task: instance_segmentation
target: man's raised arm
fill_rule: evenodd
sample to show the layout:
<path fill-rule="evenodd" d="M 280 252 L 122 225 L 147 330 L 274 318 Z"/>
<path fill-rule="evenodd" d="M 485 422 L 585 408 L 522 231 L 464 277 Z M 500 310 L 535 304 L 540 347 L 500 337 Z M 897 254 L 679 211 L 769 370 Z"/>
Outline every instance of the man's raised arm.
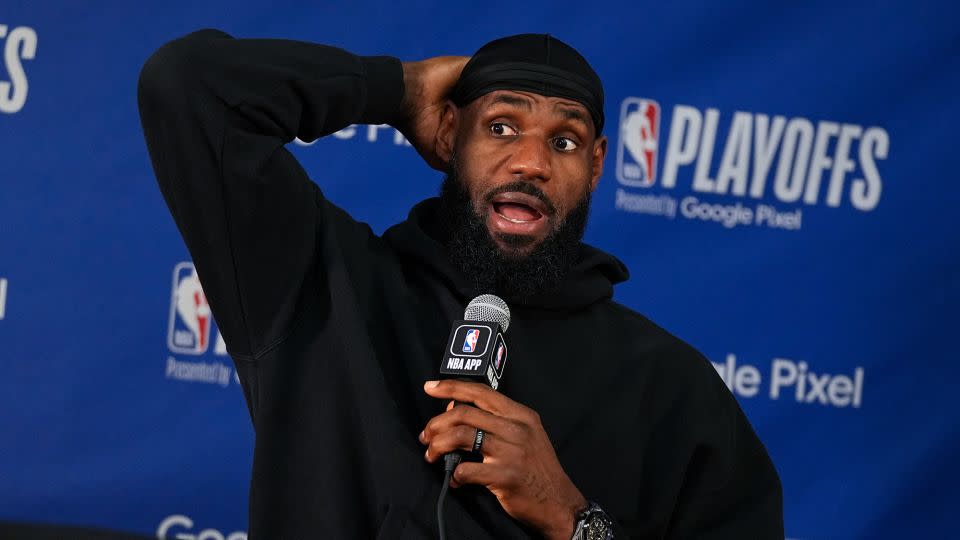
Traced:
<path fill-rule="evenodd" d="M 368 236 L 370 232 L 327 203 L 293 156 L 283 146 L 297 136 L 307 141 L 336 131 L 354 122 L 383 123 L 397 117 L 404 91 L 402 63 L 390 57 L 360 57 L 332 47 L 284 40 L 240 40 L 215 30 L 201 30 L 164 45 L 146 61 L 139 78 L 138 101 L 146 141 L 161 191 L 191 254 L 221 332 L 237 365 L 252 414 L 254 410 L 247 363 L 287 333 L 296 318 L 297 298 L 325 245 L 318 245 L 317 227 L 338 226 L 347 235 Z"/>

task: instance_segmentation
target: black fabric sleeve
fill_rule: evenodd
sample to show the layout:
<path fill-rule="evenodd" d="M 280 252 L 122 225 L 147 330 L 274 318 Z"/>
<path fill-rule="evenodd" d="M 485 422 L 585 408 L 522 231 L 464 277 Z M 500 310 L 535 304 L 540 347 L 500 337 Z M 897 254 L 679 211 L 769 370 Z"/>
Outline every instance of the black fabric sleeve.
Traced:
<path fill-rule="evenodd" d="M 356 228 L 357 236 L 370 232 L 330 205 L 284 145 L 296 137 L 308 141 L 334 132 L 352 123 L 388 123 L 399 109 L 404 89 L 401 63 L 392 57 L 360 57 L 336 48 L 288 40 L 237 39 L 217 30 L 200 30 L 164 45 L 146 61 L 139 78 L 138 101 L 146 142 L 161 191 L 190 252 L 231 356 L 236 360 L 252 360 L 283 338 L 295 320 L 298 294 L 322 249 L 317 238 L 318 227 Z M 349 220 L 350 224 L 329 224 L 324 220 Z"/>
<path fill-rule="evenodd" d="M 784 535 L 782 489 L 779 476 L 770 458 L 739 405 L 707 360 L 702 360 L 696 382 L 692 382 L 690 391 L 694 396 L 682 417 L 688 421 L 682 429 L 693 436 L 683 446 L 686 456 L 686 464 L 683 471 L 683 483 L 675 504 L 666 535 L 668 539 L 736 540 L 746 538 L 761 540 L 782 540 Z"/>

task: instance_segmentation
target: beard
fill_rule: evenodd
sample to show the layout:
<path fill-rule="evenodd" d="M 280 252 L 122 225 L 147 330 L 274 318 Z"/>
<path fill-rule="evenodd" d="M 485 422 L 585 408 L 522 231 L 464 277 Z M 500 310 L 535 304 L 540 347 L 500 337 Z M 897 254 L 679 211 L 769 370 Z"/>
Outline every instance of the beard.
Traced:
<path fill-rule="evenodd" d="M 478 213 L 453 158 L 441 187 L 438 225 L 447 231 L 443 241 L 449 257 L 456 267 L 470 280 L 478 294 L 490 292 L 516 300 L 523 301 L 533 296 L 555 290 L 577 261 L 580 243 L 586 227 L 592 195 L 588 189 L 574 208 L 554 223 L 550 233 L 539 243 L 530 248 L 535 240 L 529 236 L 500 234 L 496 237 L 507 247 L 499 247 L 488 230 L 485 216 Z M 484 194 L 482 207 L 486 209 L 494 196 L 509 191 L 521 192 L 539 198 L 551 212 L 542 219 L 556 219 L 560 214 L 541 189 L 529 182 L 516 181 L 494 189 Z"/>

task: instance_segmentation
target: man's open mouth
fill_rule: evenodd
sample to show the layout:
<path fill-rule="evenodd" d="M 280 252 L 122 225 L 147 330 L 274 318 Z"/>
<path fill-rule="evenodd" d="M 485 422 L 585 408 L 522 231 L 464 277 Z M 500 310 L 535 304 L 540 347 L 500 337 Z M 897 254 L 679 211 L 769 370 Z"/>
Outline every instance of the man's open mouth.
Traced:
<path fill-rule="evenodd" d="M 496 194 L 489 201 L 487 224 L 490 234 L 495 238 L 507 236 L 512 238 L 511 242 L 515 245 L 519 238 L 523 237 L 533 240 L 545 238 L 549 233 L 551 226 L 551 222 L 548 218 L 551 214 L 552 206 L 535 196 L 515 191 Z"/>
<path fill-rule="evenodd" d="M 519 224 L 535 222 L 544 218 L 547 213 L 546 205 L 538 198 L 528 194 L 517 192 L 505 192 L 495 196 L 491 201 L 494 210 L 498 215 L 511 222 Z"/>
<path fill-rule="evenodd" d="M 497 214 L 514 223 L 528 223 L 541 219 L 543 215 L 540 211 L 532 207 L 522 203 L 510 202 L 493 202 L 493 207 Z"/>

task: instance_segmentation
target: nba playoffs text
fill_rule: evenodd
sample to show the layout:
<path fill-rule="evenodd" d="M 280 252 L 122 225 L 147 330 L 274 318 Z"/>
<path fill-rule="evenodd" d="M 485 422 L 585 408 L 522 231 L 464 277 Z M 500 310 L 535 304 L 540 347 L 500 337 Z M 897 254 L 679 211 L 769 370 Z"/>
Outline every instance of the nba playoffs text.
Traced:
<path fill-rule="evenodd" d="M 800 230 L 804 222 L 804 210 L 824 208 L 842 214 L 864 214 L 872 212 L 880 202 L 883 191 L 882 165 L 889 155 L 890 135 L 881 127 L 743 111 L 725 112 L 715 108 L 700 109 L 689 105 L 675 104 L 669 117 L 661 123 L 662 109 L 656 100 L 629 96 L 622 103 L 616 155 L 617 188 L 614 208 L 624 212 L 715 223 L 727 228 L 754 226 L 793 231 Z M 661 134 L 661 124 L 670 127 Z"/>

